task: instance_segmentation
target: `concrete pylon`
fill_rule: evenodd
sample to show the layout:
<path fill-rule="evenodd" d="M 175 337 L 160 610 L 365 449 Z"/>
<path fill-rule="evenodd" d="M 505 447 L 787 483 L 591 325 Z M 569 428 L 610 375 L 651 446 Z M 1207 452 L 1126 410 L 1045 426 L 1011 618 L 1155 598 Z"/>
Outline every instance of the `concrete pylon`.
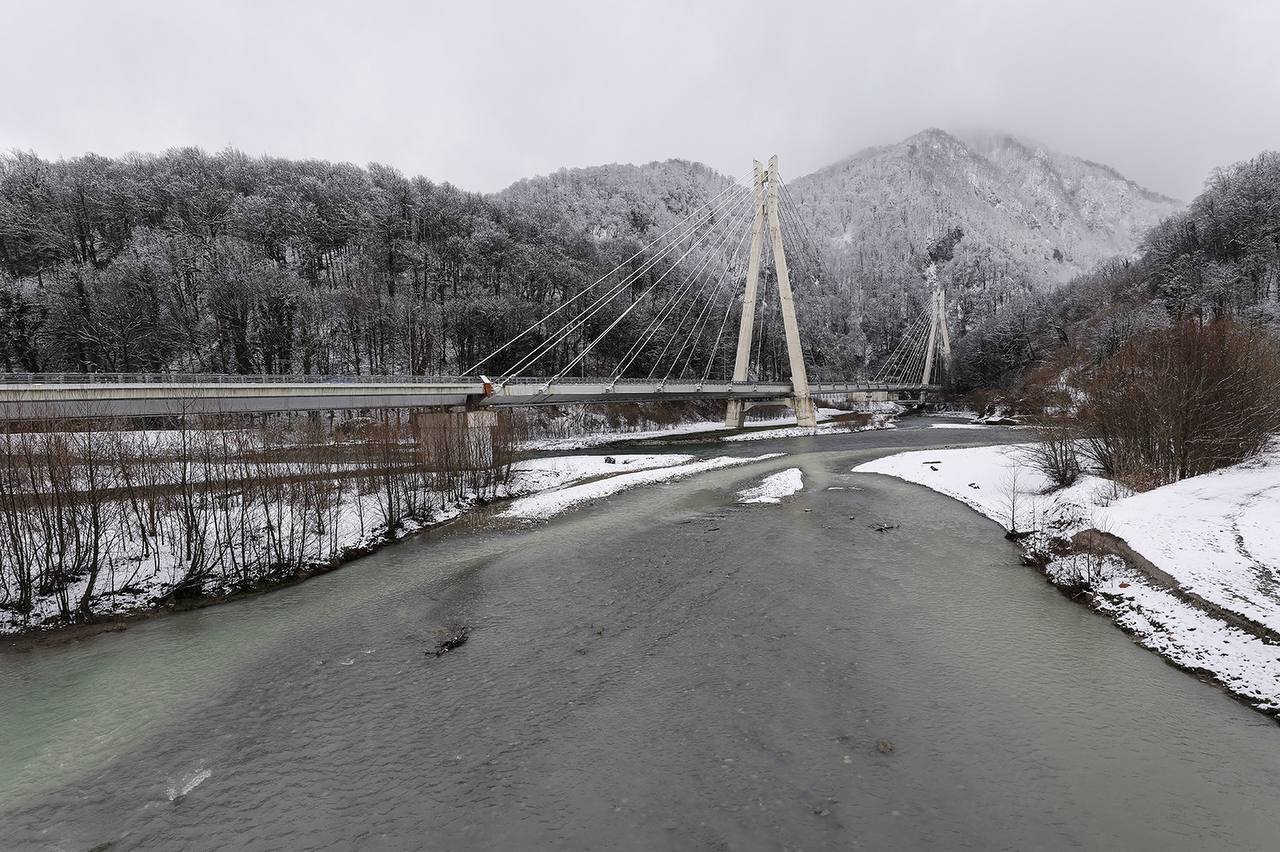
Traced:
<path fill-rule="evenodd" d="M 799 426 L 816 426 L 816 414 L 810 391 L 799 333 L 782 234 L 778 204 L 778 188 L 780 180 L 777 155 L 773 155 L 763 174 L 759 161 L 754 162 L 756 210 L 740 326 L 733 381 L 742 382 L 747 380 L 753 334 L 762 246 L 762 233 L 766 220 L 770 238 L 793 390 L 792 403 Z M 726 414 L 726 427 L 742 428 L 745 410 L 741 401 L 729 400 Z"/>
<path fill-rule="evenodd" d="M 738 341 L 732 382 L 745 382 L 748 378 L 749 365 L 757 299 L 765 215 L 765 173 L 759 160 L 753 162 L 753 188 L 755 211 L 745 287 L 739 328 Z M 725 423 L 728 428 L 741 428 L 744 422 L 745 404 L 739 400 L 728 400 Z"/>
<path fill-rule="evenodd" d="M 949 332 L 946 322 L 945 292 L 936 282 L 931 296 L 930 323 L 925 362 L 921 378 L 921 384 L 928 385 L 932 376 L 936 354 L 941 351 L 945 363 L 949 360 L 951 352 Z"/>
<path fill-rule="evenodd" d="M 930 324 L 925 353 L 925 359 L 920 383 L 924 385 L 929 384 L 929 379 L 932 373 L 937 341 L 938 327 L 938 309 L 937 290 L 933 290 L 930 297 Z"/>
<path fill-rule="evenodd" d="M 942 339 L 942 353 L 944 361 L 944 366 L 950 363 L 951 352 L 951 344 L 949 336 L 949 331 L 947 323 L 947 315 L 945 299 L 945 290 L 939 287 L 937 291 L 939 325 Z"/>

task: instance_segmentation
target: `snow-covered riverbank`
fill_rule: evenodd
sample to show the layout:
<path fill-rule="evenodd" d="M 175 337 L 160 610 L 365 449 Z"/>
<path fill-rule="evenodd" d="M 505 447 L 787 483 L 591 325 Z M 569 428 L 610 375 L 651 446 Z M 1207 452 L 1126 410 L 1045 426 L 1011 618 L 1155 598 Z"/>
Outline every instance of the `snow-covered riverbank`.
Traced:
<path fill-rule="evenodd" d="M 521 443 L 520 449 L 527 451 L 565 451 L 590 448 L 623 442 L 659 441 L 719 433 L 729 431 L 722 420 L 704 420 L 648 430 L 621 432 L 604 429 L 596 433 L 578 434 L 570 437 L 530 440 Z M 816 413 L 819 425 L 815 427 L 800 427 L 795 425 L 794 415 L 758 420 L 750 420 L 746 423 L 747 431 L 718 437 L 716 440 L 732 442 L 784 437 L 795 437 L 892 427 L 892 417 L 902 409 L 893 405 L 891 410 L 874 412 L 870 424 L 858 427 L 835 422 L 835 418 L 856 413 L 833 408 L 819 407 Z"/>
<path fill-rule="evenodd" d="M 372 469 L 366 476 L 349 476 L 351 465 L 338 460 L 312 470 L 283 453 L 265 458 L 223 487 L 193 489 L 192 485 L 214 480 L 221 472 L 184 463 L 172 494 L 129 489 L 103 497 L 104 509 L 87 544 L 80 535 L 75 553 L 56 544 L 36 572 L 0 562 L 0 635 L 62 627 L 74 621 L 99 621 L 174 607 L 197 605 L 300 580 L 332 569 L 393 540 L 457 518 L 479 504 L 495 499 L 514 499 L 504 516 L 528 520 L 550 517 L 578 504 L 639 485 L 650 484 L 771 457 L 697 459 L 690 455 L 646 454 L 578 455 L 531 459 L 514 463 L 505 482 L 492 470 L 443 479 L 427 471 Z M 824 407 L 817 429 L 797 429 L 790 418 L 752 421 L 753 431 L 737 434 L 756 440 L 890 427 L 890 414 L 877 414 L 872 421 L 830 422 L 846 412 Z M 642 432 L 607 432 L 536 444 L 541 451 L 725 432 L 721 421 L 707 421 Z M 172 444 L 179 438 L 160 433 L 125 438 Z M 100 490 L 117 484 L 100 472 L 94 482 Z M 17 543 L 40 542 L 39 529 Z M 140 492 L 153 500 L 145 505 L 135 499 Z M 23 519 L 37 510 L 22 505 Z"/>
<path fill-rule="evenodd" d="M 1280 451 L 1234 467 L 1136 495 L 1106 479 L 1084 475 L 1071 487 L 1049 493 L 1049 482 L 1026 461 L 1024 448 L 1017 445 L 899 453 L 858 466 L 854 472 L 890 475 L 925 486 L 963 502 L 1012 531 L 1030 534 L 1023 545 L 1048 559 L 1045 574 L 1064 587 L 1086 586 L 1090 602 L 1145 645 L 1181 667 L 1208 673 L 1230 691 L 1267 712 L 1280 712 L 1280 646 L 1260 637 L 1280 627 L 1280 544 L 1275 536 L 1280 510 Z M 1173 581 L 1172 585 L 1113 556 L 1091 551 L 1053 556 L 1052 545 L 1091 529 L 1115 535 Z M 1259 626 L 1260 630 L 1246 632 L 1212 613 L 1217 607 Z"/>
<path fill-rule="evenodd" d="M 651 469 L 628 472 L 595 481 L 542 492 L 515 501 L 512 506 L 502 513 L 501 517 L 528 521 L 545 520 L 579 505 L 639 486 L 673 481 L 704 472 L 767 460 L 784 455 L 782 452 L 750 457 L 733 457 L 725 456 L 701 460 L 685 455 L 671 455 L 658 457 L 667 463 L 661 466 L 648 465 Z"/>
<path fill-rule="evenodd" d="M 298 577 L 276 577 L 271 547 L 260 548 L 261 561 L 243 565 L 244 588 L 308 576 L 325 570 L 384 543 L 454 519 L 478 505 L 476 497 L 452 498 L 442 493 L 427 493 L 416 511 L 406 511 L 390 531 L 380 519 L 385 517 L 385 495 L 379 492 L 362 493 L 353 482 L 338 486 L 345 492 L 323 525 L 313 520 L 301 535 L 306 553 L 296 557 L 307 567 Z M 91 600 L 93 615 L 98 618 L 124 616 L 151 611 L 174 592 L 188 574 L 189 559 L 175 541 L 155 539 L 147 543 L 122 535 L 106 535 L 103 561 Z M 602 484 L 634 477 L 636 473 L 661 467 L 655 482 L 671 470 L 687 466 L 693 456 L 664 454 L 570 455 L 526 460 L 514 463 L 508 483 L 496 487 L 493 498 L 515 498 L 550 492 L 555 493 L 577 481 L 600 479 Z M 31 612 L 24 617 L 13 609 L 0 609 L 0 635 L 18 633 L 34 628 L 63 626 L 57 618 L 63 603 L 56 594 L 36 595 Z M 262 538 L 264 525 L 286 526 L 309 522 L 283 506 L 257 511 L 246 519 L 245 534 L 256 540 Z M 244 589 L 225 588 L 210 579 L 200 593 L 213 599 Z M 84 593 L 88 579 L 71 580 L 65 591 L 73 605 Z M 225 530 L 211 529 L 204 534 L 215 537 L 229 535 Z"/>

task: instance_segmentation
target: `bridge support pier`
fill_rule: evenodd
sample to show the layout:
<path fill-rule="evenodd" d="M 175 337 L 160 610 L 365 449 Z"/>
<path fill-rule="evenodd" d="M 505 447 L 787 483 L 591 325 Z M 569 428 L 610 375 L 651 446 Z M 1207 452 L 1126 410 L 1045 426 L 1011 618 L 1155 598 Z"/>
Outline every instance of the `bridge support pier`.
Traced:
<path fill-rule="evenodd" d="M 798 396 L 793 397 L 791 403 L 796 415 L 796 419 L 799 426 L 816 427 L 817 423 L 816 416 L 816 407 L 812 398 L 806 394 L 804 397 Z"/>
<path fill-rule="evenodd" d="M 725 424 L 726 428 L 736 429 L 740 429 L 744 426 L 746 407 L 744 401 L 731 399 L 727 401 Z"/>

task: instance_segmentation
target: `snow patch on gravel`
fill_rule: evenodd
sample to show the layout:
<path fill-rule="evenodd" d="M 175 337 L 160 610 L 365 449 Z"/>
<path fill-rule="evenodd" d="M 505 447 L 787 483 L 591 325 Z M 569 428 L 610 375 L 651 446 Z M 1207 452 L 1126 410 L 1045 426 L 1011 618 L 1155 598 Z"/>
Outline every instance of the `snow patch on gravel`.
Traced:
<path fill-rule="evenodd" d="M 737 442 L 784 438 L 807 437 L 835 434 L 842 434 L 896 428 L 890 415 L 877 414 L 872 417 L 871 422 L 864 426 L 854 427 L 846 423 L 826 423 L 813 427 L 805 427 L 797 426 L 740 433 L 719 438 L 725 442 Z"/>
<path fill-rule="evenodd" d="M 597 481 L 571 486 L 537 494 L 517 500 L 498 517 L 530 521 L 545 520 L 587 502 L 597 500 L 637 486 L 673 481 L 704 472 L 762 461 L 779 457 L 785 453 L 773 453 L 752 457 L 720 457 L 622 474 Z"/>
<path fill-rule="evenodd" d="M 628 432 L 608 431 L 562 438 L 538 439 L 522 442 L 519 449 L 533 451 L 561 451 L 588 448 L 621 442 L 648 441 L 724 431 L 728 430 L 722 420 L 685 423 L 658 429 Z M 795 422 L 795 416 L 747 421 L 746 428 L 780 426 Z M 819 422 L 849 413 L 839 409 L 821 407 L 815 411 Z"/>
<path fill-rule="evenodd" d="M 791 468 L 765 477 L 758 486 L 739 491 L 737 502 L 742 504 L 763 503 L 781 503 L 782 499 L 794 495 L 803 489 L 803 474 L 800 468 Z"/>

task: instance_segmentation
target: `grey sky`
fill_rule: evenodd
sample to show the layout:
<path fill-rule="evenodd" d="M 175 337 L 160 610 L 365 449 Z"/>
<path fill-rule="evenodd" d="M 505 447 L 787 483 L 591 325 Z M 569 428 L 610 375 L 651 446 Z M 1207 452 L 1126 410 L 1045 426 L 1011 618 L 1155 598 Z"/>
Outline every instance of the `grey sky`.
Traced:
<path fill-rule="evenodd" d="M 1273 0 L 1054 2 L 1024 0 L 773 3 L 650 2 L 363 2 L 0 0 L 0 73 L 7 84 L 0 105 L 0 149 L 30 148 L 45 156 L 161 150 L 176 145 L 387 164 L 475 190 L 495 190 L 521 177 L 571 166 L 683 156 L 741 176 L 753 157 L 779 152 L 784 174 L 800 175 L 871 144 L 891 142 L 931 125 L 953 130 L 1002 129 L 1036 138 L 1052 148 L 1108 163 L 1141 183 L 1181 198 L 1193 197 L 1209 169 L 1280 146 L 1280 66 L 1273 41 L 1280 28 L 1280 4 Z"/>

